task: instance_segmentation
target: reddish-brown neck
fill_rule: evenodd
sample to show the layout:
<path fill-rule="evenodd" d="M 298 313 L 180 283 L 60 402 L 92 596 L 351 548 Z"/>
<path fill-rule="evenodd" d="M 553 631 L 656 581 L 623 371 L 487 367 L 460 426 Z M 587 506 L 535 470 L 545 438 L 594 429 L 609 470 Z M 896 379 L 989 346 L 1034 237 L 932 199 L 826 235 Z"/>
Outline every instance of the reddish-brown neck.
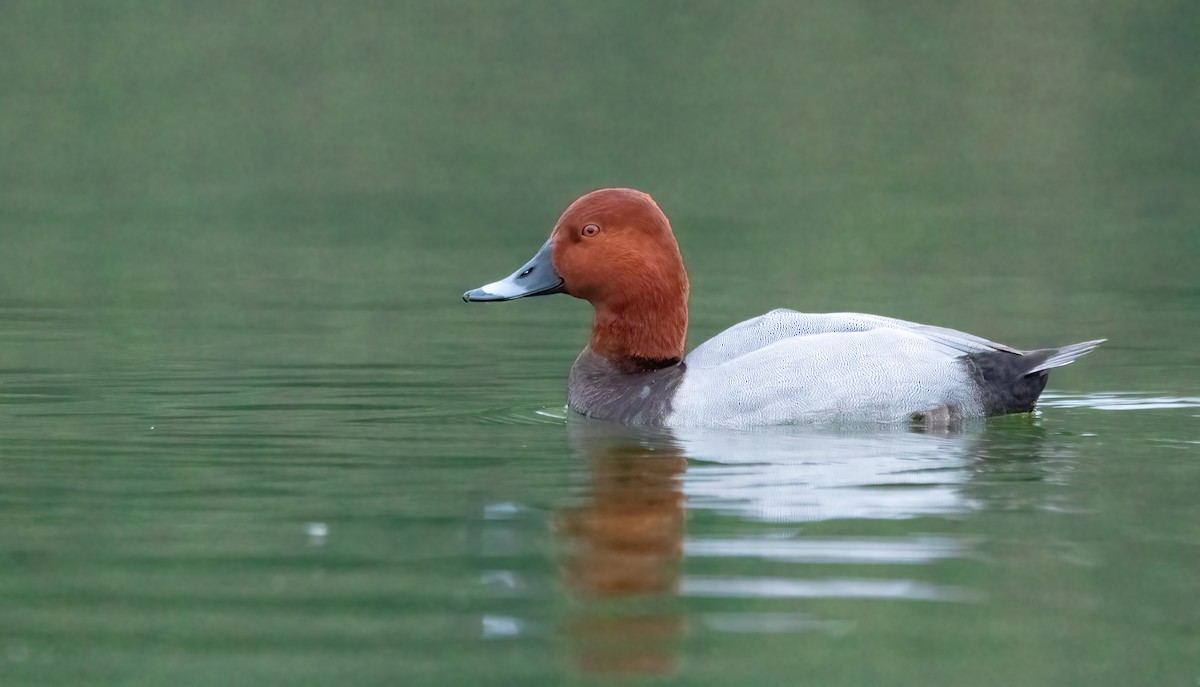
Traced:
<path fill-rule="evenodd" d="M 612 302 L 608 301 L 594 302 L 595 313 L 590 346 L 595 353 L 614 360 L 658 366 L 683 359 L 688 318 L 687 299 L 687 283 L 679 284 L 661 287 L 639 293 L 636 297 Z"/>

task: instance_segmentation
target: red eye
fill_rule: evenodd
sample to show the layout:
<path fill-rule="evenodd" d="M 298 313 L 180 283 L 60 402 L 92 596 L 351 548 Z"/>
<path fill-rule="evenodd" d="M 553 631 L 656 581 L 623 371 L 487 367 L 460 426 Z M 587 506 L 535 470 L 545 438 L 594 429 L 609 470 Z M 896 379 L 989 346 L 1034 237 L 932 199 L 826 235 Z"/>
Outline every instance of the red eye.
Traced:
<path fill-rule="evenodd" d="M 581 235 L 585 237 L 594 237 L 600 233 L 600 229 L 597 225 L 593 224 L 588 224 L 581 229 Z"/>

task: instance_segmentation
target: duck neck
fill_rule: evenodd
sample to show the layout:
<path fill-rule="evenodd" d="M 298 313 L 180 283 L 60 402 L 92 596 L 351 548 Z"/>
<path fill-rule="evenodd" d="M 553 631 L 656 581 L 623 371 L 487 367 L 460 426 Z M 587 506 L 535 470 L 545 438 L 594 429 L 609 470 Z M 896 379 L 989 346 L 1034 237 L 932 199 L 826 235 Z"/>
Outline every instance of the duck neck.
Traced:
<path fill-rule="evenodd" d="M 676 364 L 683 359 L 688 319 L 686 285 L 679 294 L 664 293 L 642 294 L 638 299 L 611 303 L 606 302 L 594 304 L 595 312 L 590 347 L 592 351 L 624 367 L 636 370 L 657 369 Z"/>

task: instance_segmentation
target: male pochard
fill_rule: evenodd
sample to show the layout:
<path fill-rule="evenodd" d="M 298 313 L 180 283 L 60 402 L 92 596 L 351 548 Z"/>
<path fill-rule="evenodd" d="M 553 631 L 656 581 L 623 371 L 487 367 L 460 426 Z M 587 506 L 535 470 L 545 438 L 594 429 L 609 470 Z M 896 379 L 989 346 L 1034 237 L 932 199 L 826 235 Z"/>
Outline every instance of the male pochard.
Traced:
<path fill-rule="evenodd" d="M 559 219 L 546 243 L 529 262 L 507 278 L 464 293 L 465 301 L 498 301 L 563 292 L 589 301 L 595 309 L 591 340 L 571 368 L 567 392 L 570 409 L 590 417 L 639 425 L 729 427 L 814 422 L 949 422 L 969 417 L 1030 411 L 1046 384 L 1049 370 L 1069 363 L 1097 347 L 1104 339 L 1055 348 L 1023 351 L 959 331 L 874 315 L 854 313 L 809 314 L 780 309 L 735 325 L 684 355 L 689 287 L 680 252 L 668 220 L 650 196 L 636 190 L 616 188 L 593 191 L 573 202 Z"/>

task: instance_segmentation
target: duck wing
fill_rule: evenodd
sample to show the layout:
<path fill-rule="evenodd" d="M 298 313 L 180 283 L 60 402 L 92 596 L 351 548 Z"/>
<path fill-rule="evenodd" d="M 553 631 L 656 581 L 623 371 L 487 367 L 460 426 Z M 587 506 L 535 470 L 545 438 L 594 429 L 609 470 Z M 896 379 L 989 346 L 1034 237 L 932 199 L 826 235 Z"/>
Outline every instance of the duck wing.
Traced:
<path fill-rule="evenodd" d="M 950 357 L 984 353 L 1001 352 L 1022 355 L 1023 351 L 961 331 L 876 315 L 857 313 L 804 313 L 787 309 L 776 309 L 758 317 L 736 324 L 699 346 L 686 356 L 685 361 L 689 367 L 700 368 L 716 366 L 785 339 L 821 334 L 862 332 L 880 329 L 898 329 L 921 336 Z"/>

